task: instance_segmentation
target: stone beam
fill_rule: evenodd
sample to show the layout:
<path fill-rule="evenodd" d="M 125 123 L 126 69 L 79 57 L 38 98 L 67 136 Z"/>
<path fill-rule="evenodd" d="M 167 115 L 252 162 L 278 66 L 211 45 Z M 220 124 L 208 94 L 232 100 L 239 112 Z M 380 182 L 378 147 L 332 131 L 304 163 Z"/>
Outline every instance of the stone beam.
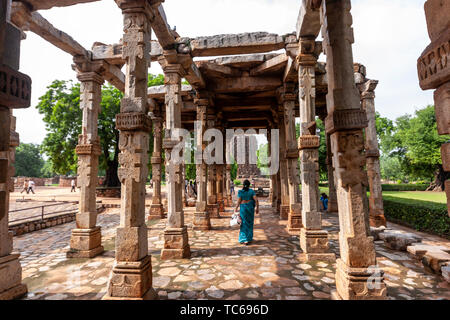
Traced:
<path fill-rule="evenodd" d="M 98 1 L 100 0 L 24 0 L 18 1 L 14 0 L 14 2 L 20 2 L 28 4 L 31 8 L 32 11 L 43 10 L 49 9 L 55 7 L 63 7 L 70 6 L 78 4 L 94 2 Z"/>
<path fill-rule="evenodd" d="M 161 85 L 159 86 L 153 86 L 148 88 L 148 97 L 151 98 L 164 98 L 166 93 L 166 87 L 165 85 Z M 185 96 L 189 94 L 193 89 L 191 85 L 184 85 L 183 83 L 181 90 L 181 96 Z"/>
<path fill-rule="evenodd" d="M 105 79 L 107 81 L 120 91 L 123 92 L 125 91 L 125 76 L 121 70 L 117 66 L 110 64 L 109 63 L 105 61 L 105 69 L 103 73 L 103 76 Z"/>
<path fill-rule="evenodd" d="M 297 38 L 304 37 L 311 37 L 315 38 L 319 35 L 320 31 L 321 24 L 320 17 L 320 10 L 321 0 L 302 0 L 302 4 L 300 10 L 297 22 Z"/>
<path fill-rule="evenodd" d="M 208 56 L 227 55 L 244 54 L 268 52 L 283 49 L 285 46 L 284 37 L 276 34 L 271 34 L 264 32 L 255 32 L 253 33 L 231 34 L 227 34 L 204 37 L 199 37 L 191 40 L 190 43 L 191 51 L 193 56 Z"/>
<path fill-rule="evenodd" d="M 84 56 L 88 57 L 88 51 L 69 35 L 57 29 L 37 12 L 30 12 L 24 4 L 15 2 L 12 7 L 12 13 L 11 18 L 12 22 L 22 29 L 31 31 L 62 50 L 74 56 Z"/>
<path fill-rule="evenodd" d="M 256 67 L 249 71 L 251 76 L 255 76 L 260 75 L 264 73 L 269 72 L 280 69 L 281 68 L 286 64 L 288 60 L 288 57 L 285 52 L 271 59 L 266 61 L 257 67 Z"/>
<path fill-rule="evenodd" d="M 235 68 L 223 65 L 220 65 L 215 63 L 211 61 L 196 61 L 195 63 L 198 68 L 204 72 L 218 77 L 236 77 L 241 75 L 241 71 Z"/>
<path fill-rule="evenodd" d="M 117 44 L 113 44 L 109 45 L 97 42 L 92 46 L 93 58 L 95 60 L 105 60 L 112 64 L 119 65 L 124 65 L 124 60 L 122 57 L 122 43 Z M 157 61 L 159 57 L 163 56 L 163 50 L 160 44 L 155 40 L 151 40 L 151 50 L 150 54 L 152 62 Z"/>
<path fill-rule="evenodd" d="M 152 29 L 158 39 L 159 43 L 164 50 L 168 50 L 175 49 L 176 45 L 176 38 L 170 27 L 167 22 L 166 16 L 162 5 L 158 5 L 153 11 L 154 15 L 154 18 L 151 23 Z"/>
<path fill-rule="evenodd" d="M 261 91 L 265 91 L 269 90 L 274 89 L 282 85 L 282 81 L 277 77 L 243 77 L 239 78 L 233 78 L 221 79 L 211 85 L 212 89 L 211 91 L 218 93 L 229 92 L 242 92 Z"/>

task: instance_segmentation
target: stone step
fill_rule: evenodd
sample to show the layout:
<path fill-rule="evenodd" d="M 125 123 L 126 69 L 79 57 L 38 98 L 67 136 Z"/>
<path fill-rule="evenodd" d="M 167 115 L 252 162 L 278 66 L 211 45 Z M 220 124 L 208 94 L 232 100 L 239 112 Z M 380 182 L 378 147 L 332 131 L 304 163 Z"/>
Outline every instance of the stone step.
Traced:
<path fill-rule="evenodd" d="M 422 242 L 422 237 L 416 235 L 412 233 L 403 233 L 399 231 L 393 230 L 391 231 L 386 231 L 379 234 L 379 238 L 384 241 L 385 246 L 393 250 L 406 251 L 408 246 L 414 243 L 418 243 Z"/>

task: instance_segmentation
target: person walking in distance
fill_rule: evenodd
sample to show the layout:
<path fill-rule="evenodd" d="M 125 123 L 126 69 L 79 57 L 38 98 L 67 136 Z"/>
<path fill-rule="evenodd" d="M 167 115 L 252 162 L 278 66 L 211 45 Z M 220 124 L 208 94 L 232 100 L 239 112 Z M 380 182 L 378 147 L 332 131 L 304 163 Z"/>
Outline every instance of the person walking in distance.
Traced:
<path fill-rule="evenodd" d="M 72 179 L 71 182 L 71 192 L 76 192 L 76 186 L 75 179 Z"/>
<path fill-rule="evenodd" d="M 24 180 L 23 187 L 23 188 L 20 193 L 22 194 L 24 191 L 28 194 L 29 193 L 28 188 L 28 180 Z"/>
<path fill-rule="evenodd" d="M 27 193 L 31 192 L 30 191 L 34 194 L 35 194 L 34 189 L 34 185 L 35 185 L 33 180 L 30 179 L 28 183 L 28 191 Z"/>

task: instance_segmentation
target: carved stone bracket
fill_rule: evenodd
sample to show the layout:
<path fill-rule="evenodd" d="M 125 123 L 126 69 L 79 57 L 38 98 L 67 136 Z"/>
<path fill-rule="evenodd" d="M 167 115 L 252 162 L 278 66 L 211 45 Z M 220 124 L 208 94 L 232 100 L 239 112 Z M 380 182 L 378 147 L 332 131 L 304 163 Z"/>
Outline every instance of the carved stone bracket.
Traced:
<path fill-rule="evenodd" d="M 99 144 L 80 144 L 76 146 L 76 154 L 79 155 L 100 155 L 101 153 L 101 148 Z"/>
<path fill-rule="evenodd" d="M 337 131 L 350 130 L 367 128 L 368 122 L 365 110 L 351 109 L 346 110 L 336 110 L 332 113 L 327 116 L 325 120 L 325 126 L 327 134 L 331 134 Z"/>
<path fill-rule="evenodd" d="M 300 150 L 305 149 L 312 149 L 319 148 L 320 144 L 320 139 L 318 136 L 312 135 L 302 135 L 304 136 L 300 136 L 298 142 L 298 146 Z"/>
<path fill-rule="evenodd" d="M 417 65 L 418 72 L 420 83 L 420 87 L 424 90 L 433 89 L 450 80 L 450 29 L 447 29 L 441 36 L 430 44 L 424 51 L 418 60 Z"/>
<path fill-rule="evenodd" d="M 151 120 L 146 114 L 138 112 L 131 112 L 129 113 L 120 113 L 116 115 L 116 128 L 121 131 L 140 131 L 149 132 L 151 129 Z"/>
<path fill-rule="evenodd" d="M 31 83 L 32 81 L 30 77 L 7 66 L 0 63 L 0 100 L 2 105 L 9 108 L 26 108 L 30 106 L 31 100 Z"/>

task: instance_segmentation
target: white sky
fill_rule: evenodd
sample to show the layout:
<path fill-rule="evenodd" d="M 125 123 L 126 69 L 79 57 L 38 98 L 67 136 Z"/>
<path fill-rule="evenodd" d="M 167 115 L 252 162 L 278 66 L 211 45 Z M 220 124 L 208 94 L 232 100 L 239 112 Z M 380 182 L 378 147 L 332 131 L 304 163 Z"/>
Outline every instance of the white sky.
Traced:
<path fill-rule="evenodd" d="M 366 65 L 369 78 L 380 80 L 377 90 L 376 107 L 382 116 L 393 119 L 406 113 L 412 113 L 417 109 L 433 103 L 432 91 L 422 91 L 418 84 L 416 62 L 421 53 L 429 43 L 423 7 L 424 0 L 352 0 L 355 40 L 353 47 L 354 61 Z M 195 37 L 227 33 L 237 33 L 263 31 L 281 34 L 294 32 L 301 0 L 166 0 L 164 6 L 169 24 L 176 27 L 181 36 Z M 64 80 L 75 79 L 75 72 L 71 69 L 72 57 L 53 46 L 34 34 L 29 32 L 21 47 L 21 71 L 32 77 L 32 106 L 26 110 L 14 110 L 21 142 L 30 143 L 41 143 L 46 133 L 42 117 L 35 108 L 39 99 L 46 91 L 46 87 L 55 79 Z M 90 49 L 95 41 L 106 43 L 117 43 L 122 36 L 122 13 L 113 0 L 102 1 L 65 8 L 57 8 L 39 12 L 56 27 L 70 35 L 86 48 Z M 149 72 L 156 74 L 162 72 L 158 64 L 154 62 Z"/>

